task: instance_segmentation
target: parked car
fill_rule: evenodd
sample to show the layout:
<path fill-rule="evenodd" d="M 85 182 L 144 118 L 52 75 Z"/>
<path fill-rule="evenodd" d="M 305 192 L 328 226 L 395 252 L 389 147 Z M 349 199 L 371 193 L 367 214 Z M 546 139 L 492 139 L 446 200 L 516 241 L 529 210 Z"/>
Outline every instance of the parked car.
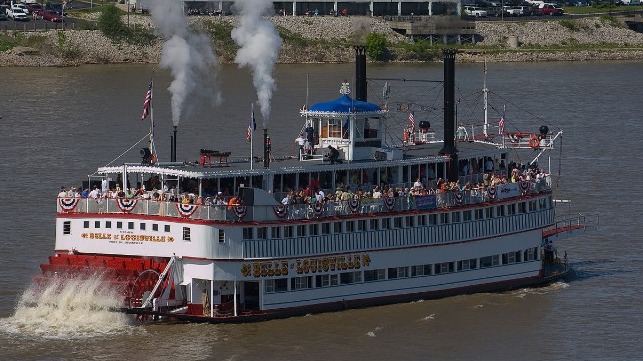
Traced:
<path fill-rule="evenodd" d="M 641 4 L 641 0 L 620 0 L 620 2 L 624 5 L 639 5 Z"/>
<path fill-rule="evenodd" d="M 22 9 L 16 8 L 9 8 L 7 11 L 7 17 L 15 21 L 29 21 L 29 17 Z"/>
<path fill-rule="evenodd" d="M 473 6 L 465 6 L 464 12 L 465 10 L 466 15 L 474 17 L 485 17 L 487 16 L 487 12 L 481 8 Z"/>
<path fill-rule="evenodd" d="M 56 22 L 63 22 L 63 16 L 55 13 L 54 11 L 50 10 L 45 10 L 40 13 L 41 20 L 42 19 L 47 21 Z"/>
<path fill-rule="evenodd" d="M 504 7 L 505 15 L 510 16 L 518 16 L 522 15 L 522 8 L 518 6 L 506 6 Z"/>
<path fill-rule="evenodd" d="M 540 6 L 540 10 L 543 15 L 548 15 L 552 16 L 557 15 L 563 15 L 564 11 L 563 8 L 560 7 L 554 4 L 549 3 L 545 3 L 541 8 Z"/>
<path fill-rule="evenodd" d="M 43 11 L 43 7 L 41 4 L 37 3 L 31 3 L 26 5 L 32 15 L 34 13 L 38 15 L 39 15 L 39 13 Z"/>

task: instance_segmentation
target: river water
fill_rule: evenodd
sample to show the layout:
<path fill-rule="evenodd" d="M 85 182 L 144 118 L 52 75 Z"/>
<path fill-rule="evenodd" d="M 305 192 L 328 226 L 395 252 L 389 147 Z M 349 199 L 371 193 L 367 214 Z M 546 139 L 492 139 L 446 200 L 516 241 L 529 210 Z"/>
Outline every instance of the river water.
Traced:
<path fill-rule="evenodd" d="M 600 227 L 564 241 L 559 247 L 566 249 L 576 274 L 568 280 L 541 289 L 527 289 L 498 294 L 479 294 L 242 325 L 136 325 L 123 315 L 102 311 L 102 298 L 93 296 L 96 284 L 71 285 L 58 299 L 28 292 L 31 281 L 54 248 L 55 196 L 61 186 L 78 185 L 99 166 L 109 163 L 145 136 L 150 123 L 139 119 L 152 67 L 143 65 L 108 65 L 53 69 L 0 68 L 0 239 L 3 251 L 0 260 L 0 360 L 158 360 L 174 358 L 185 360 L 392 360 L 464 359 L 579 360 L 589 359 L 630 360 L 643 358 L 642 241 L 643 188 L 637 184 L 642 175 L 643 63 L 590 62 L 586 63 L 490 64 L 488 85 L 496 102 L 489 119 L 496 124 L 505 105 L 506 130 L 531 122 L 530 132 L 543 124 L 564 129 L 560 163 L 552 157 L 551 165 L 557 180 L 556 198 L 572 200 L 559 211 L 599 216 Z M 187 100 L 192 105 L 178 125 L 178 160 L 197 160 L 199 147 L 233 152 L 233 156 L 247 156 L 250 149 L 245 137 L 254 91 L 249 72 L 225 65 L 221 73 L 223 103 L 215 108 L 198 96 Z M 290 65 L 276 67 L 277 86 L 268 123 L 275 155 L 294 153 L 293 142 L 303 125 L 297 111 L 304 105 L 337 98 L 340 82 L 354 78 L 353 65 Z M 442 98 L 436 83 L 391 81 L 392 133 L 406 122 L 407 113 L 394 111 L 402 104 L 413 104 L 417 120 L 428 120 L 440 131 Z M 482 105 L 470 94 L 482 88 L 482 65 L 456 65 L 458 119 L 463 123 L 482 116 Z M 168 86 L 171 80 L 168 72 L 155 70 L 154 120 L 160 160 L 168 160 L 171 129 Z M 368 67 L 368 78 L 442 79 L 442 65 L 389 65 Z M 369 100 L 381 103 L 383 80 L 369 81 Z M 127 161 L 138 161 L 138 145 L 123 158 Z M 24 307 L 28 302 L 37 302 L 38 307 Z"/>

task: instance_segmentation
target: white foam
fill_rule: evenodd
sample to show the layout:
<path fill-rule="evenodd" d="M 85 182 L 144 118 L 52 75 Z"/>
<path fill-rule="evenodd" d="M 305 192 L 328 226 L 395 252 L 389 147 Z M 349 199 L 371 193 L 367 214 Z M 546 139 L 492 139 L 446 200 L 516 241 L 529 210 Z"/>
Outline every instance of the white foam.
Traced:
<path fill-rule="evenodd" d="M 84 280 L 74 279 L 54 280 L 48 284 L 37 287 L 33 285 L 24 292 L 17 304 L 14 315 L 5 319 L 0 319 L 0 332 L 12 333 L 28 337 L 49 338 L 54 339 L 87 338 L 133 332 L 136 328 L 131 325 L 128 315 L 118 312 L 114 312 L 114 308 L 120 307 L 122 298 L 100 281 L 100 277 Z"/>

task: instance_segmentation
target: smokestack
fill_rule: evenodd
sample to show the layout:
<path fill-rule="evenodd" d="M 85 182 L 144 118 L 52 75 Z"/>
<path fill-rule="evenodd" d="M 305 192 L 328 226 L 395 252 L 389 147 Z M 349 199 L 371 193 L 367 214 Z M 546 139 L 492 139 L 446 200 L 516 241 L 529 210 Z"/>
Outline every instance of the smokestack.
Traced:
<path fill-rule="evenodd" d="M 264 162 L 264 168 L 269 168 L 270 161 L 271 143 L 270 138 L 268 134 L 267 128 L 264 128 L 264 135 L 263 133 L 264 139 L 264 154 L 263 158 Z"/>
<path fill-rule="evenodd" d="M 355 52 L 356 74 L 355 95 L 355 99 L 362 101 L 367 101 L 367 91 L 366 68 L 366 61 L 365 46 L 354 46 Z"/>
<path fill-rule="evenodd" d="M 455 145 L 455 61 L 456 49 L 443 49 L 444 61 L 444 145 L 438 154 L 443 155 L 447 155 L 451 157 L 451 161 L 449 163 L 447 176 L 450 182 L 454 182 L 458 180 L 458 151 Z"/>
<path fill-rule="evenodd" d="M 177 154 L 177 126 L 173 126 L 173 138 L 172 145 L 171 160 L 172 162 L 176 162 Z"/>

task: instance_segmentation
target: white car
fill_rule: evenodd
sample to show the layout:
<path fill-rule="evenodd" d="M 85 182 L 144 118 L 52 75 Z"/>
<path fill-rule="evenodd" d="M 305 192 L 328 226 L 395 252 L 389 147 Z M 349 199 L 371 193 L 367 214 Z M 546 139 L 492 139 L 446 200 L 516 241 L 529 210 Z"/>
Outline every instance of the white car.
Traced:
<path fill-rule="evenodd" d="M 641 0 L 621 0 L 621 3 L 624 5 L 639 5 L 641 4 Z"/>
<path fill-rule="evenodd" d="M 22 9 L 16 8 L 9 8 L 7 11 L 7 17 L 15 21 L 29 21 L 29 17 Z"/>
<path fill-rule="evenodd" d="M 479 17 L 486 17 L 488 13 L 484 10 L 478 7 L 472 6 L 465 6 L 465 9 L 464 7 L 465 12 L 468 16 Z"/>

